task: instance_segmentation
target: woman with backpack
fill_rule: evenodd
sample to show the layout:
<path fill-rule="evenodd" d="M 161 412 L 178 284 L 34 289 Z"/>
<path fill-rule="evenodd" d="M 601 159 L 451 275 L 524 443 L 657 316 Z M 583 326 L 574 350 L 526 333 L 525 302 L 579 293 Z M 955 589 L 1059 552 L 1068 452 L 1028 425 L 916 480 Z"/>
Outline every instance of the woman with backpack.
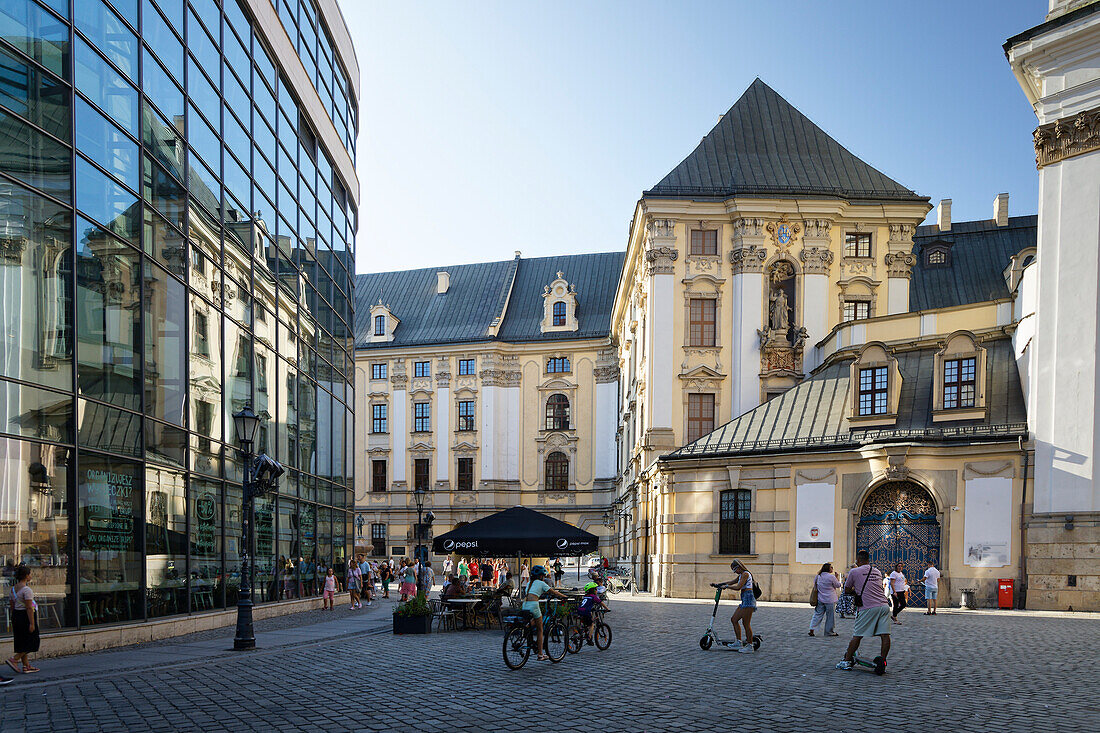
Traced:
<path fill-rule="evenodd" d="M 842 587 L 838 576 L 833 570 L 832 563 L 824 563 L 815 579 L 814 589 L 811 594 L 811 600 L 815 605 L 815 610 L 808 635 L 814 637 L 816 628 L 824 618 L 824 636 L 839 636 L 834 630 L 835 624 L 835 609 L 838 599 L 838 590 Z"/>
<path fill-rule="evenodd" d="M 739 652 L 744 653 L 751 653 L 755 651 L 751 626 L 751 617 L 757 607 L 756 590 L 752 575 L 740 561 L 734 560 L 729 567 L 739 576 L 736 580 L 721 584 L 721 587 L 741 592 L 741 603 L 731 618 L 735 634 L 741 645 Z M 743 641 L 739 622 L 743 626 L 745 634 Z"/>

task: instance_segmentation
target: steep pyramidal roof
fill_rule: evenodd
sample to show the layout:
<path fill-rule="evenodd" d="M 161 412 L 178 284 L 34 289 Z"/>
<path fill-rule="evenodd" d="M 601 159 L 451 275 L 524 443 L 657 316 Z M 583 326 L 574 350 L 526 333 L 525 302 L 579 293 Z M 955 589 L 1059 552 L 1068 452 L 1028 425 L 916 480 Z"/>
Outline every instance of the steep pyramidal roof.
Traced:
<path fill-rule="evenodd" d="M 762 81 L 758 77 L 689 156 L 644 195 L 667 197 L 725 197 L 735 195 L 807 196 L 820 195 L 860 200 L 923 201 L 927 200 L 893 180 L 852 154 Z"/>

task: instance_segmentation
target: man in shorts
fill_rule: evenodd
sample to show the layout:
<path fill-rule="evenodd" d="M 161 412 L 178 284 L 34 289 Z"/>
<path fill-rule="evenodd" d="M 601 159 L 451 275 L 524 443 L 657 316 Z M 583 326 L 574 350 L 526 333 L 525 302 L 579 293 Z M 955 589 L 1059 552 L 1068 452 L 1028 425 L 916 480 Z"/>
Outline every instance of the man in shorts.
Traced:
<path fill-rule="evenodd" d="M 926 560 L 926 569 L 923 575 L 924 588 L 927 607 L 925 615 L 936 615 L 938 592 L 938 585 L 941 574 L 939 570 L 935 567 L 931 559 Z"/>
<path fill-rule="evenodd" d="M 854 665 L 854 657 L 863 637 L 879 636 L 881 641 L 880 655 L 884 661 L 887 658 L 891 644 L 890 636 L 891 618 L 891 609 L 883 589 L 883 577 L 881 571 L 871 566 L 869 552 L 860 550 L 857 554 L 857 566 L 848 573 L 844 585 L 844 592 L 855 596 L 863 601 L 856 600 L 857 611 L 853 629 L 853 636 L 842 661 L 836 664 L 836 669 L 851 670 Z"/>

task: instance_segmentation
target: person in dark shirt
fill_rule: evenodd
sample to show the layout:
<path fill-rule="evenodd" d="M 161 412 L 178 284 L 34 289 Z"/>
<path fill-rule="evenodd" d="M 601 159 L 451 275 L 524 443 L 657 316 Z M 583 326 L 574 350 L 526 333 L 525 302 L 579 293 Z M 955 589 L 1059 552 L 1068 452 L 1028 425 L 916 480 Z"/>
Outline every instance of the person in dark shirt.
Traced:
<path fill-rule="evenodd" d="M 606 610 L 606 606 L 598 595 L 597 586 L 593 581 L 584 586 L 585 593 L 577 610 L 577 615 L 585 626 L 586 641 L 589 646 L 593 643 L 592 637 L 593 615 L 597 608 L 602 607 Z"/>

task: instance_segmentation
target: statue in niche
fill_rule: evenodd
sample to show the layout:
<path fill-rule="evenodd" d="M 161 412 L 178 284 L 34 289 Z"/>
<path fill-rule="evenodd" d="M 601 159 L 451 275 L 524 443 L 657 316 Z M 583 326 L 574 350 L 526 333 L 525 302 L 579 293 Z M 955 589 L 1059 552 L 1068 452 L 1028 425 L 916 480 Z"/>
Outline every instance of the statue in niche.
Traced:
<path fill-rule="evenodd" d="M 770 329 L 785 332 L 790 328 L 789 316 L 791 308 L 790 308 L 786 294 L 782 288 L 777 289 L 773 289 L 770 298 L 771 302 L 770 307 Z"/>
<path fill-rule="evenodd" d="M 773 264 L 768 277 L 770 283 L 768 327 L 774 336 L 788 341 L 792 322 L 793 303 L 795 282 L 794 277 L 795 272 L 793 266 L 788 262 L 782 260 Z"/>

